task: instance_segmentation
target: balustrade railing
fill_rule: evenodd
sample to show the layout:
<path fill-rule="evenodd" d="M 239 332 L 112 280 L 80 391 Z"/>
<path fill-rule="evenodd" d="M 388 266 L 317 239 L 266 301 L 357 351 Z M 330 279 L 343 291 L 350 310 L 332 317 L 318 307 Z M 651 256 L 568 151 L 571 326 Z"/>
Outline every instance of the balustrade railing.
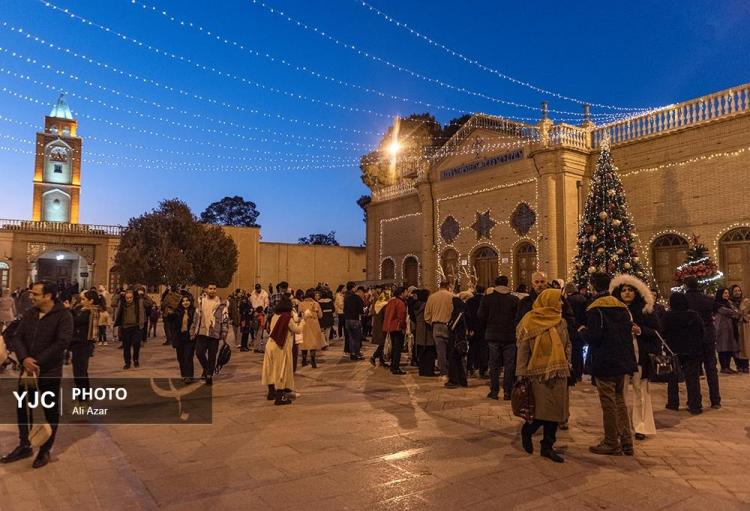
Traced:
<path fill-rule="evenodd" d="M 663 108 L 640 116 L 595 128 L 592 132 L 592 148 L 598 148 L 605 133 L 609 134 L 612 144 L 622 143 L 712 121 L 750 111 L 750 83 Z"/>
<path fill-rule="evenodd" d="M 372 195 L 373 201 L 381 201 L 411 193 L 416 193 L 416 179 L 404 179 L 403 181 L 383 188 L 373 190 Z"/>
<path fill-rule="evenodd" d="M 560 124 L 550 127 L 548 134 L 549 146 L 565 146 L 583 149 L 589 149 L 589 131 L 583 128 L 577 126 L 566 124 Z"/>
<path fill-rule="evenodd" d="M 0 219 L 0 231 L 29 231 L 60 234 L 69 234 L 99 236 L 121 236 L 124 226 L 106 225 L 74 224 L 61 222 L 35 221 L 12 219 Z"/>

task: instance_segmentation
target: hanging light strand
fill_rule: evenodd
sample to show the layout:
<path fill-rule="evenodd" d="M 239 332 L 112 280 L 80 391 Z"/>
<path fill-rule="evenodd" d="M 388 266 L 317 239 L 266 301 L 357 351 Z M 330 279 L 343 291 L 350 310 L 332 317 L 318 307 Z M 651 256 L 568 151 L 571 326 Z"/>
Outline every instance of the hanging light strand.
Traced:
<path fill-rule="evenodd" d="M 467 63 L 475 66 L 484 71 L 499 77 L 512 83 L 532 90 L 536 92 L 568 101 L 580 104 L 588 104 L 592 106 L 613 110 L 626 111 L 636 111 L 652 109 L 652 107 L 624 107 L 615 105 L 598 103 L 572 97 L 536 86 L 528 82 L 517 79 L 489 66 L 483 64 L 477 60 L 466 56 L 460 52 L 449 47 L 414 29 L 405 23 L 398 20 L 380 10 L 363 0 L 353 0 L 358 4 L 384 19 L 388 22 L 424 41 L 434 47 L 438 48 L 451 55 Z"/>
<path fill-rule="evenodd" d="M 256 57 L 265 59 L 275 63 L 284 65 L 298 72 L 308 74 L 316 78 L 381 97 L 393 99 L 402 103 L 407 102 L 417 104 L 429 108 L 464 113 L 466 109 L 431 103 L 417 99 L 404 97 L 388 93 L 322 73 L 313 69 L 306 65 L 296 64 L 282 57 L 275 56 L 263 51 L 255 49 L 206 28 L 199 24 L 179 18 L 162 9 L 138 0 L 129 0 L 131 5 L 140 6 L 144 12 L 152 12 L 184 28 L 193 30 L 210 39 L 246 52 Z M 507 101 L 507 106 L 537 110 L 537 107 Z M 567 115 L 583 116 L 583 112 L 572 112 L 558 111 Z M 607 114 L 592 114 L 595 116 L 600 115 L 607 116 Z"/>

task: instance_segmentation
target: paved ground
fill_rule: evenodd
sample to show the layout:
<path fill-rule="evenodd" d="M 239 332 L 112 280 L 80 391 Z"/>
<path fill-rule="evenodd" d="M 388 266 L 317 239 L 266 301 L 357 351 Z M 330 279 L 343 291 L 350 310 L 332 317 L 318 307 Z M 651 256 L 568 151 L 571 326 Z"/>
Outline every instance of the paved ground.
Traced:
<path fill-rule="evenodd" d="M 276 407 L 266 401 L 259 379 L 261 355 L 235 352 L 230 366 L 216 382 L 213 426 L 155 426 L 67 427 L 60 430 L 50 466 L 32 471 L 30 459 L 0 467 L 0 510 L 65 509 L 197 509 L 288 510 L 369 509 L 570 509 L 697 510 L 750 509 L 750 376 L 721 377 L 724 408 L 695 417 L 663 410 L 666 390 L 662 384 L 653 391 L 659 435 L 637 444 L 637 457 L 598 457 L 586 451 L 599 438 L 601 418 L 595 392 L 589 384 L 580 384 L 573 389 L 571 429 L 559 435 L 558 447 L 566 452 L 566 463 L 559 465 L 521 451 L 519 443 L 519 420 L 511 416 L 508 403 L 487 400 L 485 381 L 471 380 L 469 389 L 447 390 L 435 379 L 416 377 L 412 367 L 406 377 L 395 377 L 364 362 L 353 363 L 341 358 L 340 347 L 324 352 L 319 369 L 303 368 L 297 374 L 297 387 L 303 396 L 292 406 Z M 151 341 L 142 352 L 142 367 L 128 373 L 146 376 L 174 374 L 173 349 Z M 111 346 L 99 349 L 91 364 L 92 375 L 121 374 L 120 350 Z M 0 447 L 5 452 L 17 444 L 15 427 L 1 426 Z"/>

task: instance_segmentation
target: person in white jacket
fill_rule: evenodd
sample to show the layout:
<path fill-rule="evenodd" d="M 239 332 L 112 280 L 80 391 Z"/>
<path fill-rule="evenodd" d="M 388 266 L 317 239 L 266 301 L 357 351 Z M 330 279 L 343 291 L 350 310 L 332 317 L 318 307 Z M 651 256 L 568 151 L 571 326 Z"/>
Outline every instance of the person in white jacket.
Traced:
<path fill-rule="evenodd" d="M 294 391 L 293 348 L 295 341 L 295 334 L 301 334 L 304 326 L 304 321 L 299 321 L 298 317 L 292 314 L 292 303 L 288 297 L 284 297 L 275 308 L 270 327 L 271 332 L 265 350 L 262 371 L 262 384 L 268 386 L 267 400 L 273 400 L 275 405 L 289 405 L 297 395 Z"/>

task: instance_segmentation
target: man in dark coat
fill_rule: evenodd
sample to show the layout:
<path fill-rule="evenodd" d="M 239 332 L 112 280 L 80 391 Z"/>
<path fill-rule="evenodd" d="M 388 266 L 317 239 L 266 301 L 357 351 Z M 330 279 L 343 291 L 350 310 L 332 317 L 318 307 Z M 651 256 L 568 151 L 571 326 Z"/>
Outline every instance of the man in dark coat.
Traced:
<path fill-rule="evenodd" d="M 721 408 L 721 399 L 717 369 L 716 348 L 716 333 L 713 320 L 713 315 L 717 308 L 715 300 L 699 291 L 697 278 L 689 277 L 685 281 L 686 291 L 685 295 L 688 302 L 688 308 L 698 313 L 703 323 L 703 350 L 701 359 L 709 391 L 711 408 L 716 409 Z"/>
<path fill-rule="evenodd" d="M 589 449 L 592 453 L 606 455 L 633 455 L 633 438 L 628 410 L 624 399 L 625 377 L 638 371 L 633 340 L 633 322 L 626 306 L 608 293 L 611 278 L 605 273 L 592 273 L 591 279 L 596 295 L 588 310 L 586 327 L 581 327 L 580 333 L 591 349 L 592 375 L 595 379 L 602 409 L 605 436 L 603 441 Z"/>
<path fill-rule="evenodd" d="M 583 373 L 584 362 L 583 353 L 583 349 L 584 343 L 582 337 L 577 333 L 579 329 L 587 324 L 587 314 L 586 310 L 590 302 L 588 298 L 582 294 L 574 284 L 568 283 L 565 287 L 566 300 L 569 305 L 572 312 L 572 317 L 566 319 L 572 326 L 573 335 L 571 336 L 572 346 L 572 375 L 576 381 L 581 381 Z"/>
<path fill-rule="evenodd" d="M 480 304 L 478 312 L 478 318 L 485 326 L 484 337 L 487 343 L 489 352 L 490 391 L 487 397 L 493 399 L 498 399 L 499 389 L 499 369 L 502 362 L 504 375 L 503 380 L 504 400 L 510 400 L 512 388 L 515 379 L 516 341 L 515 333 L 517 312 L 519 301 L 517 297 L 510 293 L 507 276 L 498 276 L 495 282 L 495 287 L 485 295 Z"/>
<path fill-rule="evenodd" d="M 481 301 L 484 296 L 485 288 L 477 284 L 474 295 L 466 302 L 466 323 L 470 344 L 467 364 L 468 374 L 472 376 L 478 370 L 480 378 L 487 378 L 488 360 L 488 349 L 486 341 L 484 337 L 484 324 L 478 319 L 478 312 Z"/>
<path fill-rule="evenodd" d="M 527 296 L 520 300 L 517 310 L 515 320 L 516 327 L 526 313 L 530 312 L 534 302 L 540 293 L 548 288 L 547 276 L 542 272 L 537 271 L 532 274 L 532 288 L 530 292 Z"/>
<path fill-rule="evenodd" d="M 38 376 L 38 393 L 53 392 L 54 401 L 51 407 L 43 407 L 45 419 L 51 427 L 52 432 L 48 440 L 41 446 L 32 466 L 39 469 L 50 461 L 50 451 L 53 445 L 58 427 L 60 408 L 60 384 L 65 350 L 70 342 L 73 330 L 73 320 L 71 314 L 60 302 L 56 301 L 57 284 L 49 282 L 40 282 L 33 285 L 31 295 L 34 305 L 23 317 L 14 336 L 16 352 L 19 362 L 23 365 L 24 371 Z M 12 452 L 0 459 L 1 463 L 11 463 L 31 456 L 33 452 L 29 439 L 29 433 L 32 425 L 27 396 L 17 409 L 17 416 L 20 443 Z M 29 390 L 19 383 L 18 394 Z"/>

